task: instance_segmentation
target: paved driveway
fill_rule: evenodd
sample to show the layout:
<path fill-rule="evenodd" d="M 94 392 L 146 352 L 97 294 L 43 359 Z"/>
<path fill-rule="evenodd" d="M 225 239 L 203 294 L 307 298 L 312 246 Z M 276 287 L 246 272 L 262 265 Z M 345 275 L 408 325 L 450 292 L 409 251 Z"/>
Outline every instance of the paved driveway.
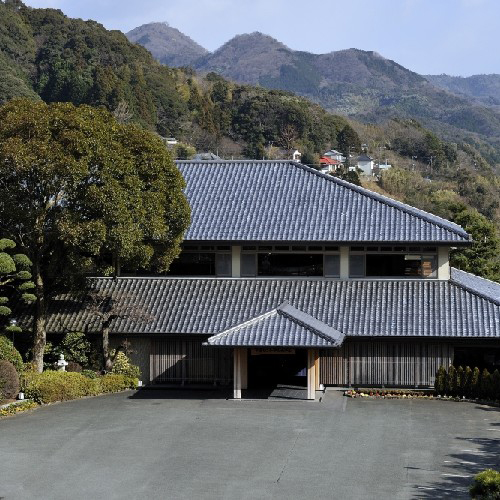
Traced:
<path fill-rule="evenodd" d="M 500 413 L 498 409 L 474 404 L 410 400 L 374 401 L 343 398 L 338 392 L 328 392 L 323 402 L 228 401 L 224 399 L 207 399 L 215 394 L 199 392 L 184 393 L 172 391 L 144 391 L 136 395 L 131 392 L 53 405 L 0 421 L 0 498 L 6 499 L 269 499 L 310 499 L 467 498 L 466 489 L 472 474 L 486 467 L 500 468 Z"/>

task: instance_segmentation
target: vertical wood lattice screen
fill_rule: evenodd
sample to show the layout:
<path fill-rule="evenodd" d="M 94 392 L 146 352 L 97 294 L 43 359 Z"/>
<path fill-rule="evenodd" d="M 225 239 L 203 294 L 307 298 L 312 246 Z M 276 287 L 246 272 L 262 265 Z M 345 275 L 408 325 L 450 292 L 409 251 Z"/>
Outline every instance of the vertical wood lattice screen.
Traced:
<path fill-rule="evenodd" d="M 152 383 L 215 383 L 228 384 L 232 379 L 232 363 L 231 350 L 222 348 L 210 348 L 202 345 L 202 340 L 189 341 L 173 340 L 169 341 L 159 340 L 154 340 L 151 345 L 150 369 Z"/>
<path fill-rule="evenodd" d="M 320 382 L 326 385 L 336 385 L 347 386 L 351 385 L 419 386 L 433 386 L 436 372 L 441 365 L 448 367 L 453 362 L 453 345 L 424 342 L 405 342 L 347 341 L 339 350 L 321 350 L 320 355 Z"/>

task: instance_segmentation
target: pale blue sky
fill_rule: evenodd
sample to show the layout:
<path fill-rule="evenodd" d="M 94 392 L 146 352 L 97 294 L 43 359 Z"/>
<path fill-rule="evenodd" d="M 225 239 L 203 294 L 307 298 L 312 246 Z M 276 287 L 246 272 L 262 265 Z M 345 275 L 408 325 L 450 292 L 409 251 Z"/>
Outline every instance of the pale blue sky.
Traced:
<path fill-rule="evenodd" d="M 353 47 L 365 50 L 373 50 L 421 74 L 436 74 L 445 73 L 464 76 L 483 73 L 500 73 L 500 43 L 499 38 L 500 0 L 139 0 L 25 0 L 26 4 L 35 7 L 57 7 L 71 17 L 96 20 L 109 29 L 118 29 L 125 32 L 142 24 L 153 21 L 166 21 L 209 50 L 214 50 L 237 34 L 259 31 L 271 35 L 293 49 L 319 53 Z"/>

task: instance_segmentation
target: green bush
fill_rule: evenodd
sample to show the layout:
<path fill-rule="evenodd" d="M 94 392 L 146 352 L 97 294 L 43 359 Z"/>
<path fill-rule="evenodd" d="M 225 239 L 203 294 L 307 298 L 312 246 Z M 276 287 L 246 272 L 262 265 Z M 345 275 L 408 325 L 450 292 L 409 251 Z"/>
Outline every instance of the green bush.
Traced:
<path fill-rule="evenodd" d="M 500 400 L 500 372 L 497 370 L 491 375 L 486 368 L 481 372 L 477 367 L 472 370 L 467 366 L 466 368 L 450 366 L 447 372 L 442 366 L 436 374 L 434 389 L 437 394 L 444 394 L 456 397 L 466 396 L 472 398 L 477 398 L 489 400 Z"/>
<path fill-rule="evenodd" d="M 32 399 L 39 403 L 49 403 L 57 401 L 62 401 L 80 398 L 85 396 L 96 395 L 100 392 L 99 384 L 95 381 L 74 372 L 50 371 L 46 371 L 40 374 L 33 373 L 26 377 L 27 381 L 26 385 L 25 394 L 27 398 Z"/>
<path fill-rule="evenodd" d="M 122 352 L 118 352 L 115 358 L 111 372 L 111 373 L 124 375 L 133 378 L 140 378 L 140 370 L 138 366 L 131 364 L 130 360 L 126 354 Z"/>
<path fill-rule="evenodd" d="M 444 394 L 445 390 L 447 374 L 446 369 L 442 366 L 440 366 L 436 374 L 435 383 L 434 388 L 435 386 L 435 391 L 439 394 Z"/>
<path fill-rule="evenodd" d="M 89 361 L 89 354 L 91 350 L 91 344 L 86 338 L 85 334 L 81 332 L 72 332 L 66 334 L 61 342 L 59 349 L 64 354 L 66 361 L 72 361 L 81 365 L 86 366 Z"/>
<path fill-rule="evenodd" d="M 82 370 L 81 374 L 86 377 L 92 379 L 96 379 L 99 375 L 99 374 L 92 370 L 87 369 L 83 369 L 85 370 Z"/>
<path fill-rule="evenodd" d="M 137 388 L 137 379 L 135 378 L 122 375 L 114 374 L 108 374 L 98 378 L 100 385 L 102 393 L 117 392 L 131 388 Z"/>
<path fill-rule="evenodd" d="M 42 373 L 30 373 L 26 375 L 25 380 L 26 387 L 25 389 L 26 397 L 42 404 L 75 399 L 87 396 L 94 396 L 103 393 L 114 392 L 137 387 L 137 379 L 123 375 L 113 374 L 91 378 L 80 373 L 73 372 L 51 371 L 46 371 Z"/>
<path fill-rule="evenodd" d="M 5 360 L 11 362 L 14 366 L 18 373 L 22 373 L 23 369 L 23 362 L 22 358 L 20 354 L 14 346 L 14 345 L 5 335 L 0 335 L 0 360 Z"/>
<path fill-rule="evenodd" d="M 0 360 L 0 399 L 12 399 L 16 397 L 19 392 L 19 376 L 14 365 L 10 362 L 6 360 Z"/>
<path fill-rule="evenodd" d="M 500 500 L 500 472 L 491 469 L 487 469 L 475 476 L 473 485 L 471 486 L 469 491 L 472 498 L 482 500 Z"/>

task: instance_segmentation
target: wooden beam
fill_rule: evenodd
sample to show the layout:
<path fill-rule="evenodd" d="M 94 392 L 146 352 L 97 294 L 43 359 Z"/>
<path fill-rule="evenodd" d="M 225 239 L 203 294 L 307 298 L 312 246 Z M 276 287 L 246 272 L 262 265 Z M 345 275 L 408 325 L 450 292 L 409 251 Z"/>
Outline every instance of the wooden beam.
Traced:
<path fill-rule="evenodd" d="M 316 371 L 315 366 L 315 349 L 308 349 L 307 352 L 307 400 L 315 400 L 316 392 L 316 386 L 315 375 Z"/>
<path fill-rule="evenodd" d="M 314 358 L 315 368 L 315 389 L 318 390 L 320 389 L 320 366 L 319 349 L 315 349 L 314 352 L 315 360 Z"/>
<path fill-rule="evenodd" d="M 241 384 L 242 380 L 241 373 L 241 352 L 239 348 L 234 348 L 234 355 L 233 353 L 234 361 L 234 375 L 233 373 L 234 384 L 233 399 L 241 399 Z"/>

